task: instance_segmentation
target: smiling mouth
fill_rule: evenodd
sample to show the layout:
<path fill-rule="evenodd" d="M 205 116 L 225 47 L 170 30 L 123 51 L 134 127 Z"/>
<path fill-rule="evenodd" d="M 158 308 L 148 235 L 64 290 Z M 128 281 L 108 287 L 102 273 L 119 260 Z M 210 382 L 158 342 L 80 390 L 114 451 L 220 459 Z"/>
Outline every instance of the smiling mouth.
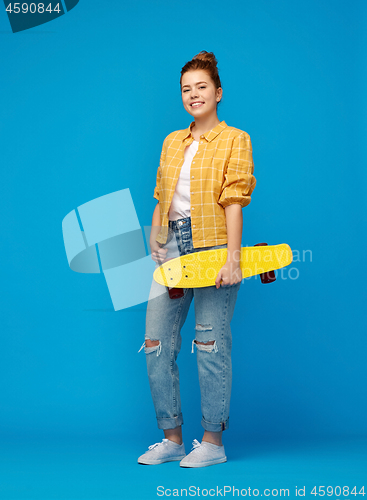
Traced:
<path fill-rule="evenodd" d="M 194 103 L 190 105 L 191 107 L 196 108 L 200 107 L 205 103 L 203 102 L 197 102 L 199 103 Z"/>

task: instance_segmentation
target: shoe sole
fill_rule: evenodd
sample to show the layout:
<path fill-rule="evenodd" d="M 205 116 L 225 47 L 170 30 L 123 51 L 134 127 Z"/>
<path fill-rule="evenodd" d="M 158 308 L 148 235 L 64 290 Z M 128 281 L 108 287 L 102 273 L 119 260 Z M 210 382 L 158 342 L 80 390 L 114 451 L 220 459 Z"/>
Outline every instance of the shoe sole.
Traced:
<path fill-rule="evenodd" d="M 223 463 L 227 461 L 227 456 L 223 457 L 223 458 L 208 462 L 192 463 L 185 463 L 179 465 L 182 467 L 191 468 L 204 467 L 217 464 Z"/>
<path fill-rule="evenodd" d="M 187 455 L 182 455 L 178 457 L 174 457 L 160 460 L 139 460 L 138 458 L 138 462 L 139 464 L 148 465 L 157 465 L 168 462 L 175 461 L 181 461 Z"/>

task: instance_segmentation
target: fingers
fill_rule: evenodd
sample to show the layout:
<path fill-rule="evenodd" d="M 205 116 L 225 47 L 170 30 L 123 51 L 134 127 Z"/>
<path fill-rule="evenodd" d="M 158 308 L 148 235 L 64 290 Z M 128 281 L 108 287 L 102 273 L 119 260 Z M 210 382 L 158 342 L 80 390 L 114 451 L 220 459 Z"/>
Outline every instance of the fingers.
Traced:
<path fill-rule="evenodd" d="M 241 275 L 241 279 L 238 274 L 232 273 L 229 272 L 227 268 L 223 267 L 219 272 L 215 281 L 215 284 L 217 289 L 221 286 L 231 286 L 236 284 L 241 281 L 242 281 L 242 273 Z"/>
<path fill-rule="evenodd" d="M 215 281 L 215 285 L 217 289 L 220 287 L 220 283 L 221 281 L 222 275 L 221 271 L 220 271 L 217 276 Z"/>
<path fill-rule="evenodd" d="M 153 250 L 151 255 L 153 260 L 159 264 L 163 262 L 166 256 L 167 252 L 167 248 L 159 248 L 158 250 L 154 251 Z"/>

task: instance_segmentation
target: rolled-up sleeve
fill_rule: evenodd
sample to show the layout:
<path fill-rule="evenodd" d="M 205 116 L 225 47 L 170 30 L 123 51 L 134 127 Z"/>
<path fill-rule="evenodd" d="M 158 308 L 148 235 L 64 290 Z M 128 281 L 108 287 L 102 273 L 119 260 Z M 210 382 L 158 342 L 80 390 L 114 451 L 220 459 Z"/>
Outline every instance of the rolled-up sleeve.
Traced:
<path fill-rule="evenodd" d="M 167 138 L 166 138 L 163 143 L 160 159 L 160 163 L 157 172 L 156 181 L 156 185 L 154 189 L 154 192 L 153 197 L 159 201 L 159 197 L 161 182 L 161 177 L 162 167 L 165 161 L 166 156 L 167 142 Z"/>
<path fill-rule="evenodd" d="M 222 188 L 218 203 L 224 208 L 229 205 L 237 203 L 244 207 L 248 205 L 251 200 L 251 196 L 256 184 L 256 179 L 253 174 L 254 170 L 254 165 L 252 155 L 252 146 L 250 137 L 247 133 L 243 133 L 235 137 L 233 143 L 229 160 L 225 173 L 225 179 L 222 185 Z"/>

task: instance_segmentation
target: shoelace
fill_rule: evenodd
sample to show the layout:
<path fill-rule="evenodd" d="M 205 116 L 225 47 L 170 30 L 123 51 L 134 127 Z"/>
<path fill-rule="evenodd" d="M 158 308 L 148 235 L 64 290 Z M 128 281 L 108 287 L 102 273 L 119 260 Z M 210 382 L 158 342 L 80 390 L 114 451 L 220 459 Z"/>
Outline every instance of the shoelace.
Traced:
<path fill-rule="evenodd" d="M 149 446 L 148 449 L 151 450 L 159 445 L 163 444 L 164 443 L 168 442 L 168 439 L 165 438 L 161 441 L 163 442 L 156 443 L 152 445 Z"/>
<path fill-rule="evenodd" d="M 193 447 L 191 451 L 192 451 L 197 448 L 201 446 L 201 443 L 196 439 L 194 439 L 192 443 Z"/>

